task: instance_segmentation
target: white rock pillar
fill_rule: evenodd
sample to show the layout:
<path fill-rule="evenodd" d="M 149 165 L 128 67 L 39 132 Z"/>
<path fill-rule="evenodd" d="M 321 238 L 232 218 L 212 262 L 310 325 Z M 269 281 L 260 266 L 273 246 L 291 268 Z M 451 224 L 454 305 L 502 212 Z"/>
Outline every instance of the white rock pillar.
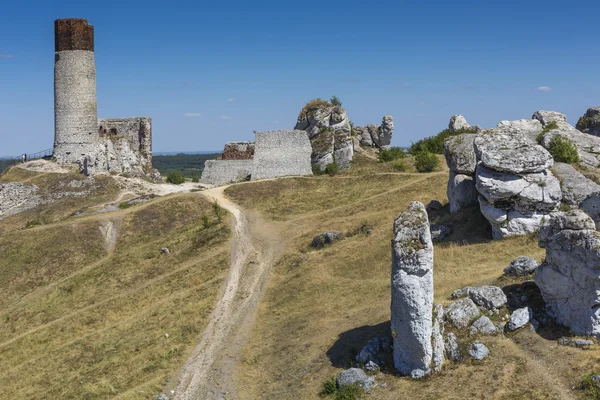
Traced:
<path fill-rule="evenodd" d="M 420 378 L 429 373 L 432 360 L 433 284 L 433 247 L 427 213 L 423 203 L 413 201 L 405 212 L 400 213 L 394 223 L 394 237 L 392 241 L 391 311 L 391 325 L 393 340 L 393 352 L 394 364 L 400 373 L 415 378 Z"/>
<path fill-rule="evenodd" d="M 54 83 L 55 105 L 55 122 L 54 159 L 60 163 L 74 163 L 80 161 L 83 157 L 95 154 L 99 141 L 96 95 L 96 76 L 94 52 L 94 27 L 88 24 L 87 19 L 73 19 L 60 19 L 55 21 L 55 78 Z"/>

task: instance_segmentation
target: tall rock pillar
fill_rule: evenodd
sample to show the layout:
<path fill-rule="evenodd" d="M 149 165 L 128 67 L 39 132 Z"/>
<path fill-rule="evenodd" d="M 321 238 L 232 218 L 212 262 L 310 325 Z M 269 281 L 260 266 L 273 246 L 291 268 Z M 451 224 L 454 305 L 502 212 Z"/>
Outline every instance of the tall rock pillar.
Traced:
<path fill-rule="evenodd" d="M 433 352 L 432 344 L 433 318 L 433 249 L 428 218 L 424 205 L 419 202 L 412 202 L 405 212 L 400 213 L 394 223 L 394 237 L 392 241 L 391 311 L 391 325 L 393 340 L 393 353 L 394 365 L 402 375 L 409 375 L 414 378 L 421 378 L 430 372 Z"/>
<path fill-rule="evenodd" d="M 55 124 L 54 157 L 58 163 L 72 163 L 81 162 L 85 156 L 93 156 L 97 150 L 99 141 L 96 95 L 96 74 L 94 52 L 94 27 L 88 24 L 86 19 L 70 18 L 55 20 L 55 73 L 54 84 L 55 106 Z"/>

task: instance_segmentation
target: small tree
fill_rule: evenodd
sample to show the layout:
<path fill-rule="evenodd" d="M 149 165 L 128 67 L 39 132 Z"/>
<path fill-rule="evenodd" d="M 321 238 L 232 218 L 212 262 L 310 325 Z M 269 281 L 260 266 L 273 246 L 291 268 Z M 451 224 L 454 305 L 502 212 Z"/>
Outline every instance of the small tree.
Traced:
<path fill-rule="evenodd" d="M 555 161 L 567 163 L 575 163 L 579 161 L 579 157 L 578 152 L 576 147 L 570 139 L 558 134 L 552 136 L 548 145 L 548 150 L 555 160 Z"/>
<path fill-rule="evenodd" d="M 330 102 L 332 105 L 340 107 L 342 106 L 342 103 L 338 97 L 334 95 L 334 96 L 331 97 Z"/>
<path fill-rule="evenodd" d="M 398 147 L 389 147 L 391 148 L 381 150 L 378 155 L 378 158 L 380 162 L 388 162 L 404 158 L 406 155 L 405 151 L 402 148 Z"/>
<path fill-rule="evenodd" d="M 183 175 L 178 171 L 172 171 L 167 177 L 167 182 L 178 185 L 184 183 L 185 179 Z"/>
<path fill-rule="evenodd" d="M 432 172 L 440 166 L 440 162 L 436 155 L 429 152 L 424 152 L 419 153 L 415 155 L 415 167 L 418 172 Z"/>

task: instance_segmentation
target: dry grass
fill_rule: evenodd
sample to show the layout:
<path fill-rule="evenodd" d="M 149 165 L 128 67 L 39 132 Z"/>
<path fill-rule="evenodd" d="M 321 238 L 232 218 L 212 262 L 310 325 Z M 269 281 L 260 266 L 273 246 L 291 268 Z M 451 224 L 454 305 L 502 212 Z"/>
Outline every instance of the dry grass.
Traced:
<path fill-rule="evenodd" d="M 357 171 L 381 171 L 386 164 L 368 162 L 339 177 L 322 177 L 255 183 L 230 188 L 225 193 L 237 201 L 260 212 L 267 219 L 283 220 L 289 237 L 287 253 L 273 270 L 266 293 L 259 307 L 258 315 L 243 353 L 243 363 L 237 368 L 236 383 L 240 399 L 317 399 L 323 382 L 351 365 L 354 356 L 371 337 L 389 333 L 390 278 L 392 223 L 396 215 L 412 201 L 446 200 L 447 174 L 394 174 L 361 176 Z M 378 381 L 387 383 L 387 388 L 378 388 L 367 398 L 378 399 L 462 399 L 466 398 L 541 399 L 577 398 L 584 396 L 578 387 L 583 375 L 591 371 L 600 352 L 596 349 L 585 351 L 557 346 L 556 342 L 524 330 L 510 338 L 485 338 L 493 356 L 484 362 L 449 365 L 442 374 L 423 381 L 415 381 L 386 374 L 378 376 Z M 503 286 L 511 283 L 501 277 L 503 268 L 516 256 L 527 255 L 542 259 L 543 253 L 532 236 L 493 241 L 486 221 L 470 210 L 454 216 L 442 215 L 439 221 L 454 224 L 454 232 L 447 241 L 435 247 L 435 297 L 437 302 L 447 303 L 446 297 L 455 289 L 468 285 L 495 283 Z M 310 249 L 309 244 L 313 236 L 326 230 L 351 231 L 365 222 L 375 228 L 371 236 L 356 235 L 320 250 Z"/>
<path fill-rule="evenodd" d="M 169 378 L 175 375 L 195 346 L 213 308 L 229 267 L 230 233 L 228 222 L 218 223 L 212 213 L 212 204 L 197 195 L 178 195 L 153 201 L 113 213 L 5 233 L 0 238 L 0 305 L 3 310 L 0 321 L 0 380 L 4 396 L 11 399 L 98 399 L 102 398 L 143 399 L 155 398 Z M 118 240 L 113 250 L 107 250 L 99 226 L 106 219 L 119 225 Z M 93 201 L 102 202 L 102 197 L 80 199 L 75 209 Z M 200 221 L 203 214 L 210 216 L 212 226 L 204 229 Z M 170 255 L 160 255 L 161 247 L 169 247 Z M 9 218 L 0 225 L 12 222 Z"/>

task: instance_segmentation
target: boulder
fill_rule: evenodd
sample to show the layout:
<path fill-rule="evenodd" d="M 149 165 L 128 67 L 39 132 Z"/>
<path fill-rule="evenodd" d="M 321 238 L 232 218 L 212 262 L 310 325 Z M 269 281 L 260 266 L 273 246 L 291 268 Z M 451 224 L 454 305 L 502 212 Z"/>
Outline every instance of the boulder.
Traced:
<path fill-rule="evenodd" d="M 594 344 L 595 343 L 591 340 L 579 339 L 574 339 L 566 337 L 563 337 L 558 340 L 558 344 L 563 346 L 567 346 L 581 348 L 588 348 Z"/>
<path fill-rule="evenodd" d="M 391 325 L 393 341 L 393 352 L 394 364 L 401 374 L 417 378 L 428 374 L 432 358 L 433 276 L 433 249 L 428 218 L 424 205 L 419 202 L 412 202 L 405 212 L 400 213 L 394 222 L 394 237 L 392 241 L 391 315 Z"/>
<path fill-rule="evenodd" d="M 537 136 L 543 129 L 542 123 L 536 119 L 520 119 L 522 120 L 506 121 L 506 120 L 498 122 L 497 128 L 511 134 L 521 134 L 526 136 L 530 141 L 535 142 Z"/>
<path fill-rule="evenodd" d="M 477 198 L 478 194 L 476 189 L 474 176 L 469 175 L 457 174 L 450 170 L 447 192 L 447 196 L 449 200 L 450 208 L 451 213 L 456 213 L 465 208 L 467 208 L 477 204 Z"/>
<path fill-rule="evenodd" d="M 322 233 L 313 238 L 311 245 L 314 248 L 322 248 L 326 245 L 342 239 L 342 234 L 337 231 L 332 231 L 328 232 Z"/>
<path fill-rule="evenodd" d="M 376 132 L 371 133 L 374 145 L 380 149 L 389 147 L 392 139 L 394 127 L 393 119 L 391 115 L 387 115 L 383 117 L 381 126 L 379 126 Z"/>
<path fill-rule="evenodd" d="M 470 344 L 468 351 L 469 354 L 473 359 L 478 360 L 482 360 L 488 357 L 489 355 L 489 350 L 484 344 L 476 342 Z"/>
<path fill-rule="evenodd" d="M 515 310 L 514 312 L 513 312 L 507 325 L 507 328 L 511 331 L 516 330 L 526 325 L 533 317 L 533 313 L 531 309 L 526 307 Z"/>
<path fill-rule="evenodd" d="M 385 337 L 376 337 L 369 340 L 367 344 L 361 350 L 357 355 L 355 359 L 359 362 L 366 365 L 370 362 L 374 363 L 379 367 L 381 360 L 380 353 L 385 353 L 389 352 L 390 348 L 390 342 L 389 338 Z"/>
<path fill-rule="evenodd" d="M 354 128 L 357 134 L 357 137 L 360 136 L 360 145 L 363 146 L 369 147 L 373 146 L 373 140 L 369 130 L 367 126 L 364 127 L 356 126 Z"/>
<path fill-rule="evenodd" d="M 569 164 L 561 163 L 556 162 L 552 170 L 554 174 L 560 181 L 562 192 L 562 201 L 567 204 L 573 206 L 578 206 L 581 204 L 591 196 L 600 194 L 600 186 L 586 177 Z"/>
<path fill-rule="evenodd" d="M 463 361 L 464 357 L 461 353 L 457 338 L 454 333 L 450 333 L 446 336 L 445 343 L 445 354 L 447 358 L 455 362 Z"/>
<path fill-rule="evenodd" d="M 351 135 L 351 126 L 345 110 L 341 107 L 334 105 L 322 100 L 313 100 L 306 105 L 301 111 L 298 117 L 296 125 L 294 129 L 307 131 L 313 151 L 311 157 L 312 164 L 324 171 L 327 164 L 331 163 L 335 160 L 342 169 L 350 168 L 350 162 L 353 157 L 353 145 Z"/>
<path fill-rule="evenodd" d="M 470 330 L 471 334 L 495 335 L 499 332 L 496 327 L 488 317 L 482 316 L 475 321 L 472 325 Z"/>
<path fill-rule="evenodd" d="M 488 310 L 495 310 L 504 306 L 507 302 L 507 298 L 501 288 L 494 286 L 483 286 L 479 287 L 472 287 L 468 292 L 469 296 L 475 304 Z"/>
<path fill-rule="evenodd" d="M 525 276 L 531 274 L 535 271 L 539 264 L 536 259 L 531 257 L 521 256 L 512 261 L 504 270 L 504 274 L 506 275 L 518 277 L 519 276 Z"/>
<path fill-rule="evenodd" d="M 586 112 L 578 121 L 576 127 L 581 132 L 596 136 L 600 136 L 600 106 L 589 108 Z"/>
<path fill-rule="evenodd" d="M 477 165 L 477 161 L 474 146 L 474 142 L 477 135 L 464 133 L 450 138 L 444 142 L 443 152 L 449 169 L 458 174 L 473 175 Z"/>
<path fill-rule="evenodd" d="M 539 110 L 533 114 L 532 119 L 539 120 L 543 127 L 544 127 L 551 122 L 568 122 L 565 114 L 559 112 Z"/>
<path fill-rule="evenodd" d="M 548 314 L 555 318 L 557 322 L 568 327 L 576 334 L 600 337 L 600 234 L 595 229 L 595 225 L 592 219 L 581 211 L 577 210 L 568 212 L 561 212 L 553 214 L 548 222 L 543 226 L 538 235 L 539 245 L 546 249 L 546 261 L 536 271 L 535 282 L 538 286 L 542 296 L 546 303 Z"/>
<path fill-rule="evenodd" d="M 467 122 L 464 116 L 460 115 L 461 114 L 457 114 L 452 116 L 449 122 L 448 129 L 453 132 L 455 132 L 461 130 L 470 128 L 470 126 Z"/>
<path fill-rule="evenodd" d="M 342 372 L 337 376 L 336 381 L 337 386 L 340 387 L 357 384 L 363 388 L 367 392 L 373 389 L 376 385 L 373 378 L 366 375 L 365 371 L 359 368 L 351 368 Z"/>
<path fill-rule="evenodd" d="M 461 329 L 467 327 L 472 320 L 480 316 L 480 312 L 474 302 L 469 298 L 465 298 L 452 302 L 445 310 L 445 317 L 447 321 L 457 328 Z"/>

